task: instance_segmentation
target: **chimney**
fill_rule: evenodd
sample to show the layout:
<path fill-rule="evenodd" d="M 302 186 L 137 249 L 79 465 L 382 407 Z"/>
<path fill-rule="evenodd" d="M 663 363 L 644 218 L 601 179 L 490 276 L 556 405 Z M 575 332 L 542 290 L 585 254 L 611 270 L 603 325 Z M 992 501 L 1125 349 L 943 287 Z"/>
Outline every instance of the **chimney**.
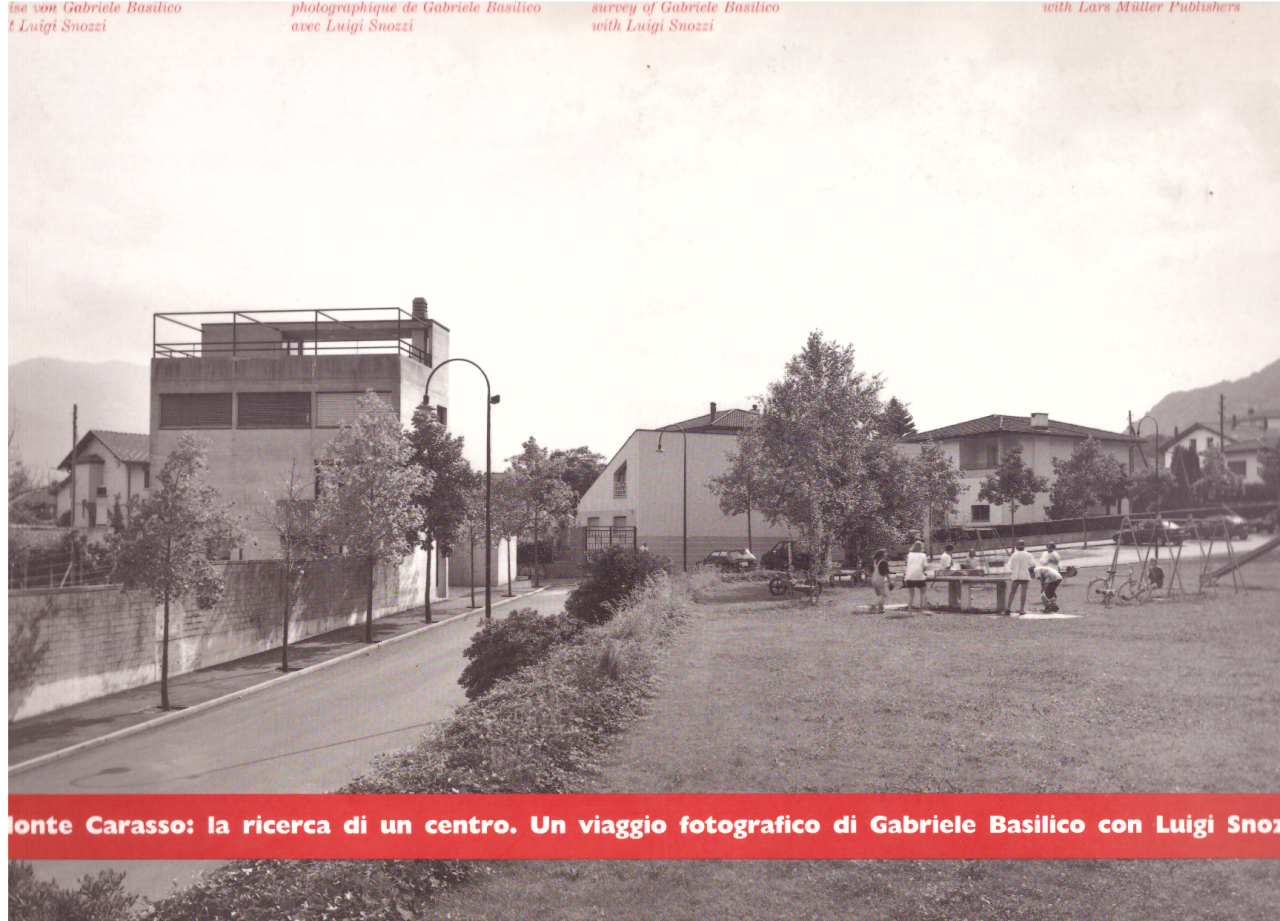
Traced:
<path fill-rule="evenodd" d="M 424 297 L 415 297 L 413 300 L 413 318 L 416 320 L 425 320 L 427 317 L 427 299 Z"/>
<path fill-rule="evenodd" d="M 1048 430 L 1049 426 L 1049 418 L 1047 413 L 1037 413 L 1033 412 L 1030 416 L 1030 425 L 1033 430 Z"/>
<path fill-rule="evenodd" d="M 717 415 L 717 404 L 714 402 L 710 402 L 710 418 L 708 424 L 712 424 L 716 421 Z"/>

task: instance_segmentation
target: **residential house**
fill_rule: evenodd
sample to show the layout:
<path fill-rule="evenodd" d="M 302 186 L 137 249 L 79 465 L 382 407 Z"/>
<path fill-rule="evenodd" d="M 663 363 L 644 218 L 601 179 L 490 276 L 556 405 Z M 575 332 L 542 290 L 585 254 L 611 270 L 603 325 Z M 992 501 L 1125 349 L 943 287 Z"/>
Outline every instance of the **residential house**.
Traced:
<path fill-rule="evenodd" d="M 448 391 L 447 369 L 432 376 L 432 370 L 448 358 L 449 329 L 428 317 L 426 300 L 416 297 L 410 313 L 397 308 L 364 308 L 155 314 L 152 364 L 150 455 L 160 465 L 185 433 L 195 433 L 208 443 L 208 480 L 245 515 L 245 524 L 252 537 L 236 554 L 245 559 L 273 557 L 280 537 L 256 512 L 283 498 L 283 485 L 292 470 L 314 498 L 316 461 L 342 421 L 355 419 L 360 398 L 371 390 L 386 403 L 407 428 L 431 378 L 430 401 L 447 425 Z M 430 565 L 433 590 L 438 597 L 447 596 L 448 566 L 443 556 L 418 552 L 411 566 L 421 581 Z"/>
<path fill-rule="evenodd" d="M 738 449 L 738 436 L 758 415 L 750 410 L 732 409 L 721 412 L 711 402 L 710 413 L 654 429 L 636 429 L 623 444 L 579 502 L 576 524 L 587 529 L 610 528 L 632 534 L 637 544 L 680 564 L 686 559 L 685 538 L 686 534 L 688 565 L 694 565 L 715 550 L 749 548 L 758 556 L 790 533 L 785 525 L 771 525 L 757 513 L 728 516 L 720 510 L 718 497 L 709 489 L 709 480 L 729 470 L 729 456 Z"/>
<path fill-rule="evenodd" d="M 1197 422 L 1184 430 L 1175 429 L 1173 435 L 1161 443 L 1162 467 L 1167 470 L 1172 468 L 1173 451 L 1179 447 L 1190 448 L 1202 462 L 1205 451 L 1216 448 L 1220 450 L 1238 441 L 1232 434 L 1225 435 L 1217 429 L 1203 423 Z"/>
<path fill-rule="evenodd" d="M 79 441 L 74 450 L 57 467 L 70 474 L 74 465 L 74 496 L 72 492 L 73 478 L 69 476 L 57 486 L 56 511 L 58 521 L 70 512 L 70 526 L 87 531 L 90 538 L 103 536 L 109 527 L 109 515 L 117 500 L 127 518 L 133 504 L 150 493 L 150 440 L 148 435 L 100 430 L 89 430 Z"/>
<path fill-rule="evenodd" d="M 1092 436 L 1104 450 L 1131 472 L 1130 447 L 1140 445 L 1140 439 L 1124 434 L 1051 420 L 1047 413 L 1033 413 L 1028 416 L 990 415 L 913 435 L 904 440 L 907 446 L 933 441 L 943 449 L 961 474 L 961 493 L 958 503 L 958 519 L 947 523 L 955 525 L 1008 525 L 1011 518 L 1009 506 L 995 506 L 978 498 L 982 481 L 993 473 L 1009 451 L 1020 445 L 1024 463 L 1052 484 L 1054 478 L 1053 459 L 1068 459 L 1076 446 Z M 1017 509 L 1017 523 L 1039 522 L 1047 519 L 1046 508 L 1049 500 L 1046 492 L 1031 505 Z M 1104 505 L 1096 510 L 1096 514 L 1111 514 L 1113 509 Z M 1127 510 L 1127 500 L 1113 510 L 1118 514 Z"/>
<path fill-rule="evenodd" d="M 1228 445 L 1223 451 L 1229 471 L 1243 478 L 1245 484 L 1262 482 L 1260 467 L 1260 455 L 1264 450 L 1280 451 L 1280 426 L 1256 437 L 1244 438 Z"/>

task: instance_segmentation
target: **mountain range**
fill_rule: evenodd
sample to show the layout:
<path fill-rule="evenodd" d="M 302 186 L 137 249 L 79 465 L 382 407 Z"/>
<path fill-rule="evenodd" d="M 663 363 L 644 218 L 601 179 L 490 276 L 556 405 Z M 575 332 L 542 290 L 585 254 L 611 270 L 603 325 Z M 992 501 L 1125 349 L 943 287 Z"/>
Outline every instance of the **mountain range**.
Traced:
<path fill-rule="evenodd" d="M 1223 396 L 1225 408 L 1224 415 L 1227 434 L 1231 435 L 1233 415 L 1242 421 L 1251 409 L 1255 411 L 1271 410 L 1273 416 L 1280 408 L 1280 359 L 1253 374 L 1235 381 L 1226 381 L 1192 390 L 1171 392 L 1158 402 L 1148 412 L 1158 423 L 1162 439 L 1172 436 L 1176 428 L 1182 430 L 1199 421 L 1217 430 L 1219 422 L 1219 398 Z M 1150 428 L 1146 427 L 1143 434 L 1150 434 Z"/>

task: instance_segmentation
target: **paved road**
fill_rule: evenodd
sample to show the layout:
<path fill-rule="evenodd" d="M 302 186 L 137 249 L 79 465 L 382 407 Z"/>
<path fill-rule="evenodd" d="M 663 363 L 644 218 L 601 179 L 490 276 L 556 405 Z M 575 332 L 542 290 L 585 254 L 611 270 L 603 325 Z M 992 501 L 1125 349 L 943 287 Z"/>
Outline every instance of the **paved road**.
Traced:
<path fill-rule="evenodd" d="M 428 725 L 447 716 L 465 697 L 456 680 L 465 663 L 462 652 L 480 621 L 473 617 L 448 621 L 434 629 L 264 691 L 163 726 L 91 748 L 8 779 L 12 793 L 285 793 L 324 793 L 338 788 L 367 769 L 375 755 L 411 745 Z M 155 900 L 168 893 L 171 878 L 186 883 L 196 871 L 216 866 L 217 862 L 119 862 L 113 868 L 128 870 L 126 885 L 131 891 Z M 87 873 L 95 873 L 111 864 L 88 861 L 49 861 L 36 865 L 40 875 L 67 885 Z M 515 604 L 548 613 L 561 611 L 570 586 L 557 586 Z"/>

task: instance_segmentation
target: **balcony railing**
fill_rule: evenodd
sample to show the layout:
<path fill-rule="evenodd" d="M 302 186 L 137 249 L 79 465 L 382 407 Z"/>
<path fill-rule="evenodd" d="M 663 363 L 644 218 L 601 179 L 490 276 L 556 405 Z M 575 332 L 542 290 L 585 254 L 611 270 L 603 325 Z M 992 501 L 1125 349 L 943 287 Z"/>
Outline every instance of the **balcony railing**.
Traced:
<path fill-rule="evenodd" d="M 153 357 L 163 358 L 306 356 L 345 354 L 402 354 L 428 366 L 432 365 L 432 328 L 435 322 L 394 307 L 307 310 L 188 312 L 157 313 L 153 317 Z"/>

